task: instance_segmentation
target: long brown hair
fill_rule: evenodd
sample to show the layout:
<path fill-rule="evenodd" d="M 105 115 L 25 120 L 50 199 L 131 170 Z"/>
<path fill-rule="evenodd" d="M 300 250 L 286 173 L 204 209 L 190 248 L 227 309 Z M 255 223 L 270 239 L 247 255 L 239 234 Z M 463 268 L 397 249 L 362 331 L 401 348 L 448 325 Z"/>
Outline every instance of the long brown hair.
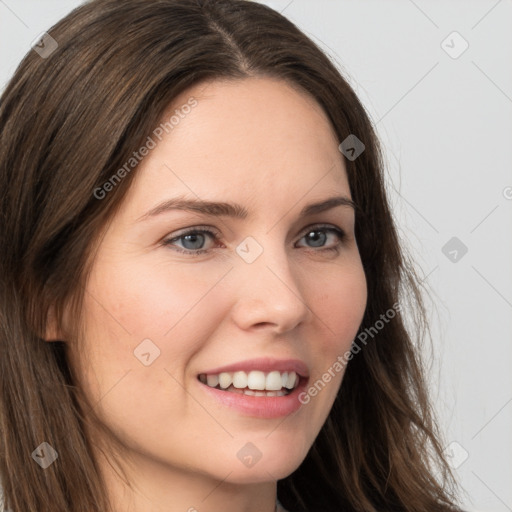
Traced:
<path fill-rule="evenodd" d="M 349 362 L 340 391 L 327 420 L 303 463 L 293 474 L 278 482 L 278 498 L 290 511 L 454 511 L 456 485 L 442 451 L 440 435 L 430 406 L 419 351 L 427 329 L 419 282 L 401 247 L 386 195 L 381 150 L 367 113 L 348 83 L 325 54 L 288 19 L 264 5 L 243 0 L 96 0 L 83 4 L 51 28 L 47 56 L 32 49 L 22 61 L 0 99 L 0 242 L 2 249 L 0 260 L 0 475 L 8 507 L 14 512 L 110 511 L 107 490 L 92 454 L 85 426 L 92 421 L 91 410 L 68 363 L 65 342 L 44 343 L 42 338 L 50 316 L 64 327 L 65 311 L 69 311 L 68 336 L 77 340 L 82 300 L 96 242 L 124 197 L 137 170 L 128 173 L 103 199 L 94 195 L 148 138 L 173 98 L 191 86 L 207 80 L 264 76 L 278 78 L 310 94 L 324 109 L 340 142 L 353 133 L 366 147 L 358 159 L 345 159 L 351 194 L 356 205 L 356 236 L 368 284 L 368 302 L 360 332 L 366 332 L 398 302 L 413 312 L 414 332 L 400 311 Z M 44 441 L 58 452 L 58 461 L 42 472 L 30 454 Z"/>

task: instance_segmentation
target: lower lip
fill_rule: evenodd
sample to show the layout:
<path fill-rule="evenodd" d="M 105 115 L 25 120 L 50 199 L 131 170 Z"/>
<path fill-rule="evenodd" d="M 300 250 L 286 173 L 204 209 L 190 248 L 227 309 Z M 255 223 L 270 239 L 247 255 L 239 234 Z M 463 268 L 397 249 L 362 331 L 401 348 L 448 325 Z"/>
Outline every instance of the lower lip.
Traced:
<path fill-rule="evenodd" d="M 290 394 L 278 397 L 253 396 L 224 391 L 210 387 L 199 381 L 198 382 L 205 391 L 216 400 L 225 406 L 232 408 L 248 416 L 263 418 L 277 418 L 289 415 L 295 412 L 303 405 L 299 399 L 299 395 L 305 388 L 308 380 L 301 377 L 299 384 Z"/>

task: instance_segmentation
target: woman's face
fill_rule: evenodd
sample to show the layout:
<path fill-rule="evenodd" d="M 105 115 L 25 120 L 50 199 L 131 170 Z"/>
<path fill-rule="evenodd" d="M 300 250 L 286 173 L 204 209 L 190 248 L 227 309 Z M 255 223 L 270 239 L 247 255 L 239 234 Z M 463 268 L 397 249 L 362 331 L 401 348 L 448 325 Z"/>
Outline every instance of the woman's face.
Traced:
<path fill-rule="evenodd" d="M 334 197 L 351 198 L 340 145 L 320 107 L 311 99 L 279 81 L 260 77 L 233 82 L 211 82 L 188 90 L 179 97 L 164 122 L 178 109 L 172 130 L 160 130 L 151 136 L 156 144 L 141 161 L 126 199 L 110 224 L 96 254 L 84 302 L 85 337 L 81 349 L 87 358 L 77 359 L 83 387 L 106 425 L 131 449 L 139 468 L 157 468 L 237 483 L 262 482 L 286 477 L 301 464 L 329 413 L 344 374 L 335 361 L 349 349 L 360 325 L 366 304 L 366 282 L 354 234 L 354 212 L 350 204 L 333 202 L 328 209 L 312 208 L 303 215 L 303 209 Z M 229 203 L 232 207 L 172 208 L 170 201 Z M 198 104 L 180 110 L 193 95 Z M 306 393 L 317 381 L 317 393 Z"/>

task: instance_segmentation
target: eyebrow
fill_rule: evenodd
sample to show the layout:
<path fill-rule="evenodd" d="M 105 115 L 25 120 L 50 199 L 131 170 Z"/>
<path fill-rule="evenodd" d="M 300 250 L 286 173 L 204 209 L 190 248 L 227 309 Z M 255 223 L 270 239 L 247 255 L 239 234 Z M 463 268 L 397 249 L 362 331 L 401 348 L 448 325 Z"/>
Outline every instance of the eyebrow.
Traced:
<path fill-rule="evenodd" d="M 193 199 L 173 198 L 160 203 L 137 219 L 136 223 L 159 215 L 165 212 L 176 210 L 186 211 L 190 211 L 210 216 L 225 216 L 240 219 L 245 219 L 249 216 L 249 212 L 242 206 L 238 204 L 227 202 L 218 202 Z M 357 205 L 349 198 L 345 196 L 334 196 L 321 201 L 307 205 L 300 211 L 300 217 L 304 217 L 309 216 L 326 211 L 339 206 L 350 207 L 355 210 Z"/>

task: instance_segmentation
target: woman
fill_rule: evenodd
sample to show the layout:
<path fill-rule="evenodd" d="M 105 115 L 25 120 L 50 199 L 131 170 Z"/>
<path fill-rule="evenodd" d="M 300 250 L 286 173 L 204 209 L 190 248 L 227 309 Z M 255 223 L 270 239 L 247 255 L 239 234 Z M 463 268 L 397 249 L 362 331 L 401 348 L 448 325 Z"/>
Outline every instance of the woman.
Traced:
<path fill-rule="evenodd" d="M 385 193 L 378 142 L 366 112 L 348 84 L 318 47 L 279 13 L 257 3 L 240 0 L 93 0 L 76 9 L 51 29 L 24 59 L 3 94 L 0 107 L 2 196 L 1 203 L 1 477 L 7 506 L 13 511 L 275 511 L 455 511 L 454 484 L 428 400 L 416 343 L 421 338 L 423 310 L 418 284 L 403 255 Z M 403 312 L 416 310 L 417 334 L 406 331 Z"/>

